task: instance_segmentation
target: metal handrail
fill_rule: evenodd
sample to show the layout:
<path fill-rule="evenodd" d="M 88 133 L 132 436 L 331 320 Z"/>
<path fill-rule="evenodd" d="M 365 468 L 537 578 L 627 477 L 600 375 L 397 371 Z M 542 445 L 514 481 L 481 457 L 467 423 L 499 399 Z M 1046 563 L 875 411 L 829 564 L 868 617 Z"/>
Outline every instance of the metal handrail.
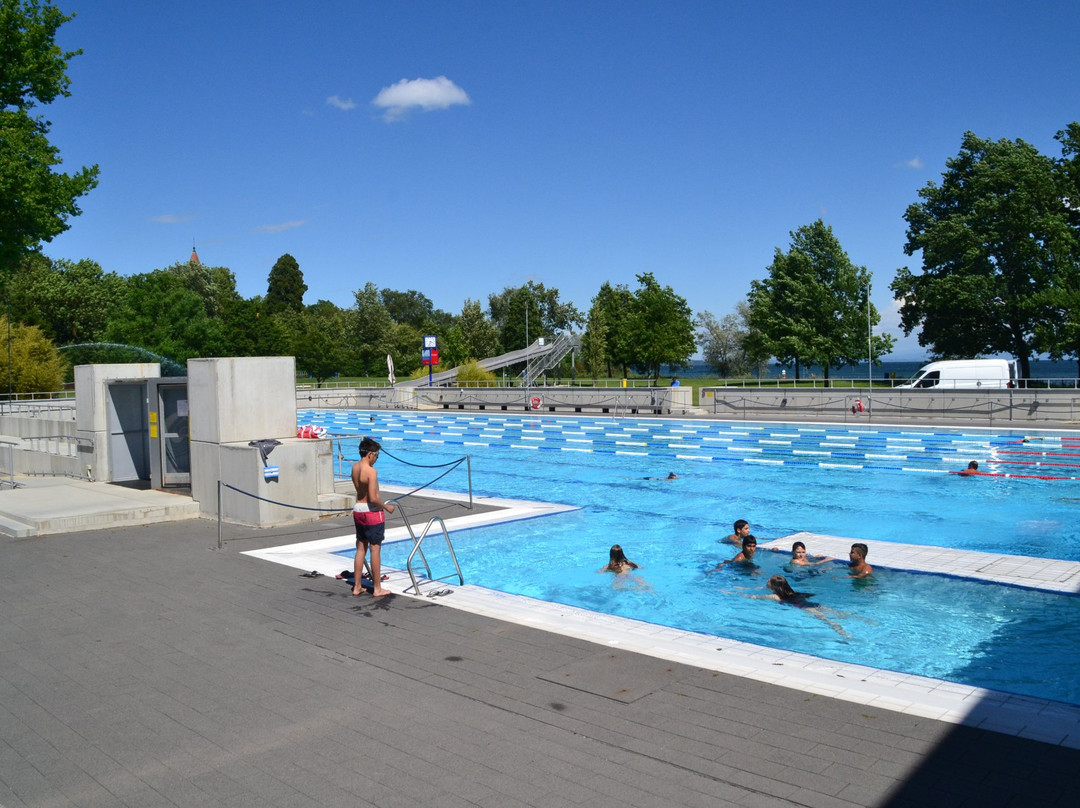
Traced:
<path fill-rule="evenodd" d="M 412 582 L 412 591 L 416 594 L 420 594 L 419 582 L 413 568 L 413 560 L 418 553 L 425 569 L 427 579 L 432 582 L 446 580 L 450 575 L 437 578 L 432 576 L 431 568 L 422 549 L 422 544 L 434 524 L 438 523 L 445 539 L 460 585 L 465 582 L 444 520 L 439 515 L 431 518 L 418 538 L 415 533 L 406 512 L 399 501 L 395 504 L 397 510 L 400 514 L 414 545 L 407 559 L 406 568 Z"/>

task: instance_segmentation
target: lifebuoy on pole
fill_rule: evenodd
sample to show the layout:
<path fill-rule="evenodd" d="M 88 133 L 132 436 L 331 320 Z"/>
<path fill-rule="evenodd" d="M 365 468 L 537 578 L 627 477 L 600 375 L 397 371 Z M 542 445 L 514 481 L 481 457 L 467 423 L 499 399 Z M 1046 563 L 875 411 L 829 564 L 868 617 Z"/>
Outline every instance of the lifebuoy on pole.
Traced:
<path fill-rule="evenodd" d="M 530 398 L 530 405 L 531 409 L 536 410 L 540 409 L 542 405 L 542 400 L 540 396 L 534 396 Z"/>
<path fill-rule="evenodd" d="M 856 398 L 854 404 L 851 408 L 852 413 L 855 414 L 863 412 L 864 408 L 860 398 Z"/>

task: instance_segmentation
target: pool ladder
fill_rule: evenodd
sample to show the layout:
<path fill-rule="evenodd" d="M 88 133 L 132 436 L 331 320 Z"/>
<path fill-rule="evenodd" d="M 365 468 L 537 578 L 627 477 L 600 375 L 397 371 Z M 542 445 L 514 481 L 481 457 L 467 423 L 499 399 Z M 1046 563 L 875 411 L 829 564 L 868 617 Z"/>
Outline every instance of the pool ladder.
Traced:
<path fill-rule="evenodd" d="M 418 556 L 423 564 L 427 579 L 432 583 L 444 581 L 455 575 L 458 579 L 459 586 L 464 584 L 463 576 L 449 534 L 442 517 L 436 516 L 429 520 L 418 538 L 400 501 L 395 504 L 413 542 L 413 548 L 408 557 L 406 565 L 406 569 L 410 577 L 412 585 L 404 592 L 420 595 L 419 581 L 413 567 L 414 558 Z M 422 545 L 432 528 L 436 523 L 440 529 L 454 565 L 454 572 L 439 578 L 433 577 L 430 566 L 423 552 Z"/>

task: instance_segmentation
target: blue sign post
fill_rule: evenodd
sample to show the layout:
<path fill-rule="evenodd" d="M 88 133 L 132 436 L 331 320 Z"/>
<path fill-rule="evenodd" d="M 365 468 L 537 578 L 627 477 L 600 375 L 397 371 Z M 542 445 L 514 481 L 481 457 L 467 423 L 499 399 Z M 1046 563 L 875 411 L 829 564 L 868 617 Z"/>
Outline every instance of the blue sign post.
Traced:
<path fill-rule="evenodd" d="M 439 354 L 437 344 L 437 339 L 435 335 L 424 335 L 423 340 L 422 355 L 421 364 L 428 366 L 429 372 L 429 387 L 433 386 L 432 373 L 432 367 L 439 363 Z"/>

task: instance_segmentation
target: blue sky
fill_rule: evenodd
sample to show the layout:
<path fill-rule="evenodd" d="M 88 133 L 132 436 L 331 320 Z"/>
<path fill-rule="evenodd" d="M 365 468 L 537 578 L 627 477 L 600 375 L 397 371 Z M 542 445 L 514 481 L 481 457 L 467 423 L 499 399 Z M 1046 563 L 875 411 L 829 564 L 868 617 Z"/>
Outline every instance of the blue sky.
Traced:
<path fill-rule="evenodd" d="M 265 294 L 268 271 L 283 252 L 296 257 L 309 287 L 305 302 L 326 299 L 346 308 L 363 284 L 423 291 L 438 307 L 457 314 L 463 303 L 532 280 L 553 287 L 585 313 L 603 281 L 637 287 L 635 275 L 648 271 L 686 298 L 695 312 L 729 313 L 796 229 L 820 217 L 831 226 L 853 261 L 870 269 L 884 330 L 902 336 L 888 286 L 897 267 L 919 265 L 904 253 L 904 210 L 957 152 L 965 129 L 990 138 L 1022 138 L 1057 156 L 1054 133 L 1080 116 L 1080 83 L 1076 75 L 1080 4 L 1073 2 L 560 2 L 386 2 L 243 0 L 132 3 L 121 0 L 57 0 L 61 10 L 79 15 L 60 30 L 60 45 L 85 50 L 69 64 L 73 95 L 45 109 L 67 169 L 97 162 L 102 178 L 68 231 L 44 247 L 51 258 L 90 259 L 125 276 L 187 260 L 194 240 L 203 263 L 231 268 L 242 296 Z M 914 336 L 899 343 L 893 359 L 921 358 Z"/>

